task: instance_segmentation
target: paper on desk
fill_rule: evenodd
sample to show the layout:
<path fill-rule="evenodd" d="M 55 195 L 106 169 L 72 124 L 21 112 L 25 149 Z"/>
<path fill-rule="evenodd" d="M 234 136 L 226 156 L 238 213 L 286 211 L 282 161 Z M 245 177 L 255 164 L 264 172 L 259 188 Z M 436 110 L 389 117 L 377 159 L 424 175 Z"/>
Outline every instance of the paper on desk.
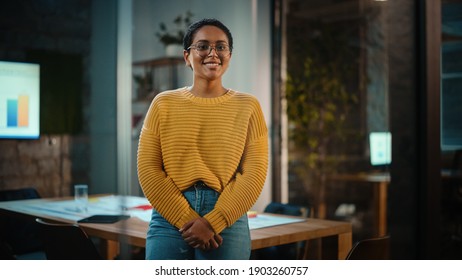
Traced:
<path fill-rule="evenodd" d="M 87 217 L 87 214 L 74 212 L 70 212 L 62 209 L 59 207 L 50 207 L 46 205 L 39 204 L 23 205 L 17 204 L 15 205 L 8 206 L 4 208 L 14 211 L 19 212 L 33 213 L 39 215 L 45 215 L 49 216 L 62 218 L 64 219 L 76 221 L 85 217 Z"/>
<path fill-rule="evenodd" d="M 305 219 L 301 218 L 297 218 L 285 217 L 269 215 L 262 214 L 258 214 L 256 217 L 248 219 L 249 223 L 249 228 L 250 230 L 268 227 L 280 225 L 305 221 Z"/>
<path fill-rule="evenodd" d="M 152 210 L 141 210 L 143 211 L 137 210 L 130 210 L 128 212 L 131 217 L 135 217 L 141 219 L 142 221 L 149 222 L 151 219 L 152 214 Z"/>
<path fill-rule="evenodd" d="M 87 207 L 87 211 L 79 211 L 76 204 L 73 200 L 59 201 L 52 201 L 33 204 L 15 205 L 10 207 L 12 210 L 25 211 L 76 221 L 94 215 L 121 215 L 121 214 L 139 217 L 145 220 L 144 216 L 150 215 L 151 211 L 147 210 L 135 210 L 140 206 L 148 205 L 149 203 L 146 198 L 142 197 L 128 196 L 106 196 L 94 198 L 90 198 Z"/>

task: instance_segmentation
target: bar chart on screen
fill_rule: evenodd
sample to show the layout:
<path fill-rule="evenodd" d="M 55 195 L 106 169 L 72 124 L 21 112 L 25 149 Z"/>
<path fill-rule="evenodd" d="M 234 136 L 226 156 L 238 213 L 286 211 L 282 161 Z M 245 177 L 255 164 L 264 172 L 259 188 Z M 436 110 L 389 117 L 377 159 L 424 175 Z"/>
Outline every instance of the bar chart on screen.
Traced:
<path fill-rule="evenodd" d="M 6 124 L 7 127 L 28 127 L 29 123 L 29 95 L 20 95 L 16 98 L 8 99 L 6 101 L 7 105 Z"/>
<path fill-rule="evenodd" d="M 9 62 L 0 61 L 0 138 L 19 139 L 35 139 L 39 137 L 40 129 L 39 121 L 40 107 L 40 76 L 39 78 L 40 68 L 38 64 L 27 63 Z"/>

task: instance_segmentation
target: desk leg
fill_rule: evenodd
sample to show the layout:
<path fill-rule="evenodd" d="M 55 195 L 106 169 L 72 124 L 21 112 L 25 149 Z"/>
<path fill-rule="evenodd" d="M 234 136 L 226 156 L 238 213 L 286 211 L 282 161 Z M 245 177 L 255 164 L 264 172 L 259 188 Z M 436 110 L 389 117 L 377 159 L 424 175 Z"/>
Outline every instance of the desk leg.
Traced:
<path fill-rule="evenodd" d="M 100 239 L 100 251 L 103 258 L 110 260 L 112 260 L 119 255 L 119 243 L 116 241 L 104 239 Z"/>
<path fill-rule="evenodd" d="M 377 184 L 376 197 L 375 199 L 377 204 L 376 214 L 377 232 L 378 236 L 383 236 L 387 234 L 387 182 L 381 182 Z"/>
<path fill-rule="evenodd" d="M 352 247 L 352 233 L 350 232 L 347 233 L 339 234 L 338 239 L 338 259 L 341 260 L 345 260 L 348 254 Z"/>

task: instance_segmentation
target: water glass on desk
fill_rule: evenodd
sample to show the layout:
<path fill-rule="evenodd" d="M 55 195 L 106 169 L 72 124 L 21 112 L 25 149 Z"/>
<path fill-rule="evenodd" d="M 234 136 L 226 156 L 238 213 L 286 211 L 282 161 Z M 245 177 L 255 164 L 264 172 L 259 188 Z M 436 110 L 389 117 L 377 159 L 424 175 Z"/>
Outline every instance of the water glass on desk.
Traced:
<path fill-rule="evenodd" d="M 74 186 L 74 198 L 76 206 L 76 211 L 79 212 L 85 212 L 87 211 L 88 197 L 88 186 L 86 185 L 80 184 Z"/>

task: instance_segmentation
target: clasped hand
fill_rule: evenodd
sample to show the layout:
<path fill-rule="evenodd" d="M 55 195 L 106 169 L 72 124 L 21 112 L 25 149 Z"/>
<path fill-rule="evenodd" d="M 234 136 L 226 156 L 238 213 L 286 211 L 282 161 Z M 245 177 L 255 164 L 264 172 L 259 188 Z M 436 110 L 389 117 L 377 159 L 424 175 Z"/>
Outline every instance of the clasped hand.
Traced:
<path fill-rule="evenodd" d="M 199 217 L 192 220 L 188 222 L 179 230 L 183 238 L 188 244 L 194 248 L 198 248 L 202 250 L 208 250 L 217 248 L 222 244 L 223 240 L 221 236 L 217 234 L 215 234 L 211 226 L 207 220 L 203 217 Z"/>

